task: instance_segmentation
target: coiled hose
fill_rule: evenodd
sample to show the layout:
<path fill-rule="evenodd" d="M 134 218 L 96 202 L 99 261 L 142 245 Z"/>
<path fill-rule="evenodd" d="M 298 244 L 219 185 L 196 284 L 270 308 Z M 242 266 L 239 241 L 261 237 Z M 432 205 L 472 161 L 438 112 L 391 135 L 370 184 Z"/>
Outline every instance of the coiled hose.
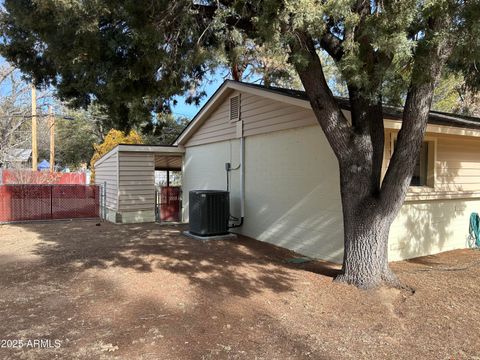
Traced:
<path fill-rule="evenodd" d="M 469 243 L 470 247 L 473 247 L 480 248 L 480 219 L 479 214 L 475 212 L 470 215 L 469 232 Z"/>

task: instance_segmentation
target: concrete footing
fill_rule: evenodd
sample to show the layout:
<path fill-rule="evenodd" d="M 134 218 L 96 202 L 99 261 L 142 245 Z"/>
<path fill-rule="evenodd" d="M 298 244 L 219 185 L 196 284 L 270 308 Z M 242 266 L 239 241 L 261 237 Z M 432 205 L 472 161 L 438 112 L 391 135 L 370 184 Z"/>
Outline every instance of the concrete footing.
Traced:
<path fill-rule="evenodd" d="M 193 234 L 188 231 L 184 231 L 183 234 L 189 237 L 193 238 L 197 240 L 201 240 L 205 241 L 210 240 L 217 240 L 236 239 L 237 237 L 237 235 L 232 233 L 222 235 L 210 236 L 201 236 Z"/>

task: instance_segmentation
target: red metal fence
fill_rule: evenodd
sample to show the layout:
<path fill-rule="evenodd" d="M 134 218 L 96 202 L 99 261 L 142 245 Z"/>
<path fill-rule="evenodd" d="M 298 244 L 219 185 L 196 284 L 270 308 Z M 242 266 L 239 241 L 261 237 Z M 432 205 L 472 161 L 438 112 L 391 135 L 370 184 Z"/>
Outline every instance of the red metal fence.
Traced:
<path fill-rule="evenodd" d="M 45 185 L 24 184 L 20 185 L 0 185 L 0 222 L 6 222 L 36 220 L 66 219 L 75 218 L 90 218 L 99 217 L 99 212 L 100 190 L 98 186 L 74 185 Z"/>
<path fill-rule="evenodd" d="M 42 171 L 34 171 L 26 169 L 22 169 L 18 170 L 14 169 L 0 169 L 0 184 L 82 184 L 86 184 L 86 174 L 81 172 L 69 173 L 52 172 Z"/>
<path fill-rule="evenodd" d="M 160 221 L 179 221 L 180 217 L 181 187 L 161 187 L 159 196 L 160 198 L 158 202 L 160 206 Z"/>

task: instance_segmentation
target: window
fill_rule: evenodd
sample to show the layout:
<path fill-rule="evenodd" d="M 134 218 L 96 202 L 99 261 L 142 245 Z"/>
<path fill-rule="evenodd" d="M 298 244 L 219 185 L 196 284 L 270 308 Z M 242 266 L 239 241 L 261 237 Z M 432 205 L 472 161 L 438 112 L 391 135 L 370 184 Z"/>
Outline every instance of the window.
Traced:
<path fill-rule="evenodd" d="M 231 97 L 230 100 L 230 121 L 236 121 L 240 119 L 240 95 L 236 95 L 238 96 Z"/>
<path fill-rule="evenodd" d="M 416 162 L 414 171 L 411 182 L 411 186 L 427 186 L 428 163 L 428 142 L 423 142 L 421 146 L 419 157 L 418 157 Z"/>
<path fill-rule="evenodd" d="M 413 174 L 411 181 L 410 186 L 415 187 L 434 187 L 435 173 L 435 140 L 430 140 L 423 141 L 420 150 L 418 158 L 417 158 Z M 396 145 L 396 137 L 393 142 L 392 153 L 393 155 L 393 149 Z"/>

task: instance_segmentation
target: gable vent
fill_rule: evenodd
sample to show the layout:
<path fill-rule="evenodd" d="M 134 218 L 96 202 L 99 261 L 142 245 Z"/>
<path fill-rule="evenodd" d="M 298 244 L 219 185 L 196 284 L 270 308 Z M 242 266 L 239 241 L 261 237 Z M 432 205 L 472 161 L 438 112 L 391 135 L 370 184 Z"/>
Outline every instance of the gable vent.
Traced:
<path fill-rule="evenodd" d="M 230 121 L 236 121 L 240 119 L 240 95 L 236 95 L 238 96 L 231 97 L 230 100 Z"/>

